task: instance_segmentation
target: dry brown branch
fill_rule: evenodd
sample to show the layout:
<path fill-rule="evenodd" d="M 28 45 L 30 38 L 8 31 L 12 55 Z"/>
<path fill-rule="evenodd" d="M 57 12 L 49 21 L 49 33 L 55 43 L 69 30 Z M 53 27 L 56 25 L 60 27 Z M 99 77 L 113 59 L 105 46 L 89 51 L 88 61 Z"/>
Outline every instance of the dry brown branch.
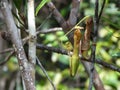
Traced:
<path fill-rule="evenodd" d="M 56 28 L 52 28 L 45 30 L 40 30 L 35 33 L 37 34 L 45 34 L 54 32 L 58 31 L 62 31 L 63 29 L 60 27 L 54 27 Z"/>
<path fill-rule="evenodd" d="M 13 51 L 15 49 L 11 48 L 7 48 L 9 49 L 5 49 L 4 51 L 0 51 L 0 54 L 2 54 Z"/>
<path fill-rule="evenodd" d="M 41 50 L 47 50 L 51 52 L 61 53 L 60 54 L 69 55 L 68 51 L 64 50 L 65 49 L 55 48 L 55 47 L 46 46 L 42 44 L 37 44 L 37 49 L 41 49 Z M 95 60 L 97 64 L 102 65 L 103 67 L 113 70 L 113 71 L 116 71 L 120 73 L 120 67 L 118 67 L 118 66 L 105 62 L 103 60 L 100 60 L 100 59 L 95 59 Z M 80 57 L 80 60 L 82 60 L 82 61 L 92 62 L 90 59 L 86 59 L 82 57 L 82 58 Z M 97 75 L 95 74 L 96 76 L 95 77 L 97 77 Z M 72 53 L 72 52 L 71 52 Z M 96 73 L 96 72 L 95 72 Z M 96 80 L 97 80 L 97 79 Z M 96 84 L 97 84 L 97 83 Z"/>

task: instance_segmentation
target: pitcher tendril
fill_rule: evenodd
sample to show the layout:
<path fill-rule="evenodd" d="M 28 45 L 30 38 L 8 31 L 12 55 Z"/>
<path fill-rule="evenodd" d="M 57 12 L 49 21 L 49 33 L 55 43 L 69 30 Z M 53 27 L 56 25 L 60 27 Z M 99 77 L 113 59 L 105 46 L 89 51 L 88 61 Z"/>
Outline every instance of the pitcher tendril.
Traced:
<path fill-rule="evenodd" d="M 78 26 L 80 24 L 85 20 L 91 16 L 86 16 L 80 20 L 76 25 L 65 34 L 65 37 L 67 35 L 74 30 L 74 28 Z M 79 29 L 84 29 L 84 28 L 79 26 Z"/>

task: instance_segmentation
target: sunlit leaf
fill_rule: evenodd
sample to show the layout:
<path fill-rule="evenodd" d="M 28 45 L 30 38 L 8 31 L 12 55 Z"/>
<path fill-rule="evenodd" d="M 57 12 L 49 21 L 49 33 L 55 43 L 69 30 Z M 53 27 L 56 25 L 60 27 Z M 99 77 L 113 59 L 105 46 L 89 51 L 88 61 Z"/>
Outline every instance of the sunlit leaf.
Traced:
<path fill-rule="evenodd" d="M 46 40 L 50 41 L 54 41 L 56 38 L 56 36 L 52 34 L 50 34 L 46 36 Z"/>
<path fill-rule="evenodd" d="M 68 62 L 69 57 L 64 55 L 59 55 L 59 61 L 64 64 L 68 65 L 69 61 Z"/>
<path fill-rule="evenodd" d="M 120 58 L 120 53 L 115 53 L 111 56 L 113 57 Z"/>
<path fill-rule="evenodd" d="M 60 31 L 56 32 L 56 35 L 59 36 L 63 36 L 64 34 L 64 32 L 63 31 Z"/>

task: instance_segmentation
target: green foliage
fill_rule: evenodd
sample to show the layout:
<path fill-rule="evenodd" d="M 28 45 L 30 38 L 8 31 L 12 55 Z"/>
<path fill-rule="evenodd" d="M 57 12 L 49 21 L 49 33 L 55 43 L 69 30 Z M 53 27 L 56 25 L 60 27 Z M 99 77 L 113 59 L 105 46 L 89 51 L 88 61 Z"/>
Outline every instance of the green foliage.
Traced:
<path fill-rule="evenodd" d="M 10 61 L 7 62 L 7 66 L 9 71 L 12 72 L 16 71 L 18 68 L 17 58 L 16 57 L 12 57 L 11 56 Z"/>
<path fill-rule="evenodd" d="M 69 61 L 67 60 L 71 59 L 67 56 L 65 55 L 59 55 L 58 58 L 59 61 L 64 64 L 68 65 L 69 63 Z"/>
<path fill-rule="evenodd" d="M 36 10 L 35 15 L 37 15 L 39 11 L 46 3 L 50 1 L 51 0 L 42 0 L 38 6 L 37 6 Z"/>
<path fill-rule="evenodd" d="M 50 46 L 61 47 L 62 43 L 61 45 L 61 41 L 64 42 L 68 41 L 68 39 L 65 35 L 64 37 L 64 32 L 63 31 L 59 31 L 55 33 L 46 34 L 46 35 L 43 34 L 39 35 L 45 38 L 46 39 L 42 42 L 45 44 L 49 45 Z"/>
<path fill-rule="evenodd" d="M 100 23 L 97 42 L 96 57 L 98 59 L 100 59 L 108 63 L 113 64 L 120 67 L 120 12 L 116 0 L 107 0 L 100 22 Z M 80 64 L 76 77 L 72 78 L 70 76 L 69 61 L 69 57 L 65 55 L 55 53 L 50 51 L 38 50 L 37 53 L 38 57 L 39 57 L 41 62 L 45 68 L 48 74 L 52 80 L 55 85 L 57 86 L 57 90 L 87 90 L 88 88 L 88 84 L 89 78 L 82 64 L 80 62 Z M 102 66 L 95 63 L 95 67 L 98 72 L 101 79 L 105 87 L 105 90 L 119 90 L 120 88 L 120 73 L 118 73 Z M 48 34 L 40 34 L 38 37 L 38 43 L 41 43 L 45 45 L 54 47 L 59 48 L 63 48 L 62 43 L 61 45 L 61 41 L 63 44 L 68 41 L 68 39 L 63 31 L 58 31 L 60 32 L 55 32 Z M 19 70 L 17 60 L 15 57 L 12 57 L 7 63 L 4 67 L 1 67 L 1 72 L 2 74 L 0 75 L 1 79 L 7 78 L 11 79 L 11 76 L 15 73 L 12 72 L 15 72 Z M 39 90 L 45 90 L 49 89 L 53 90 L 53 89 L 42 71 L 37 65 L 36 68 L 36 89 Z M 94 0 L 83 0 L 80 6 L 80 10 L 78 14 L 79 15 L 79 13 L 82 17 L 78 16 L 78 20 L 80 20 L 85 16 L 89 16 L 94 15 Z M 41 24 L 46 17 L 45 17 L 48 13 L 47 9 L 45 12 L 43 10 L 41 14 L 38 13 L 45 4 L 51 0 L 42 0 L 39 4 L 39 0 L 35 0 L 36 5 L 38 5 L 34 14 L 37 15 L 36 21 L 37 20 L 36 24 L 37 26 Z M 67 3 L 63 1 L 65 0 L 55 0 L 54 3 L 63 16 L 68 18 L 68 12 L 70 11 L 69 4 L 64 4 L 66 5 L 65 7 L 61 7 L 61 3 L 59 2 L 62 2 Z M 42 29 L 53 27 L 59 27 L 58 23 L 52 17 L 44 24 Z M 25 10 L 26 4 L 25 5 L 24 3 L 22 7 L 23 0 L 13 0 L 15 5 L 17 9 L 21 12 L 21 8 Z M 20 87 L 21 88 L 22 87 L 21 82 L 17 84 L 16 88 Z M 12 73 L 13 73 L 10 77 L 9 75 Z M 101 1 L 99 0 L 101 5 Z M 18 18 L 17 16 L 14 17 Z"/>

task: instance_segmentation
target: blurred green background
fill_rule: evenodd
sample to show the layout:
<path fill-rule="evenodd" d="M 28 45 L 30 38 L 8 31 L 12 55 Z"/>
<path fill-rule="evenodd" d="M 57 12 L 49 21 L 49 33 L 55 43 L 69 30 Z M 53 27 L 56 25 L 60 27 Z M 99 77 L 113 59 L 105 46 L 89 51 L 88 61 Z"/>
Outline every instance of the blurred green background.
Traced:
<path fill-rule="evenodd" d="M 106 2 L 100 22 L 99 31 L 96 54 L 96 58 L 100 59 L 111 64 L 113 64 L 120 67 L 120 1 L 118 0 L 106 0 Z M 50 51 L 44 50 L 39 50 L 41 49 L 37 50 L 37 55 L 48 74 L 57 88 L 57 90 L 87 90 L 88 88 L 89 82 L 89 78 L 82 64 L 79 65 L 79 69 L 76 76 L 74 78 L 70 76 L 69 69 L 69 57 L 66 55 L 58 54 Z M 14 90 L 22 90 L 22 83 L 19 71 L 17 60 L 15 56 L 14 56 L 10 58 L 10 59 L 4 66 L 0 66 L 0 79 L 1 83 L 7 86 L 9 86 L 4 89 L 6 90 L 10 90 L 7 88 L 14 87 Z M 106 90 L 120 90 L 120 73 L 113 71 L 98 64 L 95 64 L 96 71 L 97 70 Z M 63 48 L 60 41 L 64 42 L 68 41 L 67 37 L 64 36 L 64 32 L 60 31 L 56 32 L 47 34 L 39 34 L 38 39 L 38 43 L 41 43 L 48 46 L 52 46 L 58 48 Z M 37 27 L 42 24 L 42 25 L 40 29 L 42 30 L 57 27 L 59 27 L 59 25 L 53 16 L 52 16 L 47 19 L 49 15 L 48 7 L 44 6 L 43 6 L 38 13 L 36 17 L 36 23 Z M 37 65 L 36 67 L 36 89 L 39 90 L 53 90 L 53 89 L 50 83 L 42 71 Z M 79 11 L 78 16 L 78 21 L 85 16 L 90 15 L 94 16 L 94 6 L 95 0 L 82 0 Z M 71 5 L 71 0 L 53 0 L 53 2 L 62 15 L 65 19 L 68 19 L 70 11 Z M 19 9 L 20 13 L 25 13 L 26 8 L 24 4 L 21 5 L 24 5 L 19 7 L 24 7 L 24 9 Z M 36 8 L 39 4 L 41 0 L 35 0 L 35 4 Z M 100 8 L 103 0 L 99 0 L 100 2 L 100 6 L 99 4 Z M 84 22 L 80 25 L 84 26 Z M 45 20 L 44 24 L 43 23 Z"/>

